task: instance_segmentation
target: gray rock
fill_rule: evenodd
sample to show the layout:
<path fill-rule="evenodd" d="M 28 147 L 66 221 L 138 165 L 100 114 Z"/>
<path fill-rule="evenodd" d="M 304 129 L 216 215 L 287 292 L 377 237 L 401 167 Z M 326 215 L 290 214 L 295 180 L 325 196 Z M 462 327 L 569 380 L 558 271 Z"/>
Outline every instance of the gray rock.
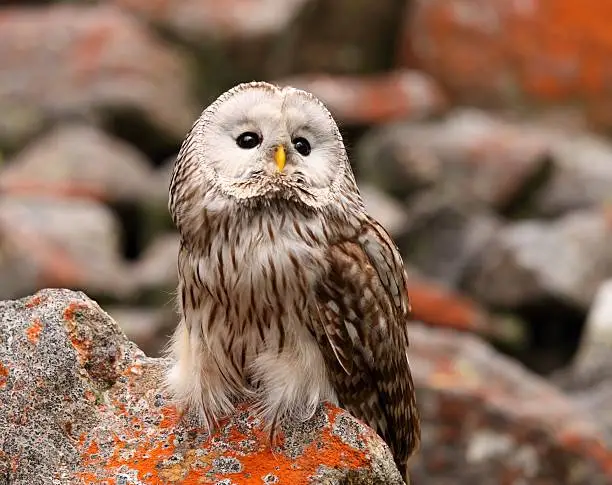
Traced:
<path fill-rule="evenodd" d="M 409 206 L 407 228 L 397 242 L 405 260 L 425 275 L 452 288 L 458 288 L 467 269 L 500 228 L 501 222 L 492 214 L 459 195 L 443 194 L 436 190 L 430 190 L 415 197 Z"/>
<path fill-rule="evenodd" d="M 474 261 L 465 282 L 466 288 L 479 299 L 491 305 L 512 308 L 547 298 L 559 299 L 584 310 L 589 308 L 599 286 L 604 280 L 612 276 L 612 228 L 609 217 L 604 211 L 581 211 L 569 214 L 558 220 L 550 222 L 531 220 L 511 224 L 498 231 L 488 246 L 481 251 L 478 258 Z"/>
<path fill-rule="evenodd" d="M 484 205 L 500 211 L 509 211 L 514 209 L 547 172 L 551 166 L 548 139 L 538 132 L 532 132 L 521 125 L 508 122 L 480 111 L 463 109 L 452 112 L 442 121 L 396 124 L 372 131 L 361 140 L 356 161 L 358 171 L 363 177 L 376 183 L 400 197 L 408 197 L 418 190 L 436 184 L 443 193 L 460 193 L 464 199 L 470 198 Z"/>
<path fill-rule="evenodd" d="M 45 286 L 85 289 L 95 294 L 121 298 L 129 295 L 130 287 L 121 253 L 120 228 L 113 214 L 104 206 L 94 201 L 62 199 L 47 197 L 10 196 L 0 200 L 0 298 L 11 298 L 23 296 Z"/>
<path fill-rule="evenodd" d="M 247 478 L 260 478 L 263 483 L 301 483 L 323 484 L 340 483 L 402 485 L 402 481 L 388 448 L 376 434 L 341 409 L 322 405 L 312 419 L 304 423 L 286 426 L 283 433 L 290 438 L 271 451 L 267 435 L 243 405 L 210 436 L 188 418 L 182 420 L 161 388 L 162 375 L 168 364 L 166 360 L 148 358 L 133 344 L 128 341 L 117 325 L 98 305 L 83 294 L 64 290 L 44 290 L 31 297 L 0 303 L 0 409 L 0 481 L 17 485 L 33 485 L 116 482 L 121 483 L 236 483 Z"/>
<path fill-rule="evenodd" d="M 601 283 L 589 312 L 579 347 L 571 365 L 556 374 L 553 379 L 567 391 L 583 410 L 587 414 L 596 418 L 598 422 L 602 424 L 602 430 L 608 446 L 612 447 L 612 414 L 609 403 L 612 398 L 612 278 Z"/>
<path fill-rule="evenodd" d="M 7 163 L 0 172 L 0 189 L 14 193 L 45 193 L 69 196 L 82 196 L 112 202 L 144 202 L 150 195 L 153 178 L 153 172 L 145 157 L 127 143 L 111 137 L 94 127 L 80 124 L 67 124 L 58 127 L 29 145 Z"/>
<path fill-rule="evenodd" d="M 128 13 L 110 5 L 71 5 L 54 4 L 35 8 L 9 8 L 3 10 L 2 41 L 0 45 L 0 113 L 0 145 L 19 146 L 45 126 L 58 120 L 73 117 L 98 121 L 119 112 L 137 115 L 142 126 L 151 125 L 156 133 L 178 141 L 182 138 L 198 114 L 199 108 L 188 96 L 190 77 L 183 55 L 157 38 Z"/>
<path fill-rule="evenodd" d="M 222 4 L 215 0 L 192 0 L 170 1 L 165 8 L 160 8 L 145 0 L 112 0 L 113 3 L 134 13 L 151 22 L 164 28 L 180 38 L 194 43 L 211 42 L 251 41 L 279 34 L 291 24 L 310 0 L 253 0 L 246 2 L 239 0 L 225 0 Z"/>
<path fill-rule="evenodd" d="M 538 192 L 533 201 L 533 212 L 538 215 L 551 216 L 557 216 L 569 211 L 612 202 L 612 144 L 604 138 L 582 132 L 553 131 L 549 130 L 543 133 L 549 140 L 551 158 L 553 163 L 550 179 Z"/>
<path fill-rule="evenodd" d="M 152 299 L 162 305 L 170 301 L 175 292 L 178 282 L 177 261 L 180 239 L 178 233 L 167 233 L 157 237 L 145 250 L 138 261 L 131 265 L 130 272 L 135 291 L 142 295 L 146 293 L 148 301 Z"/>

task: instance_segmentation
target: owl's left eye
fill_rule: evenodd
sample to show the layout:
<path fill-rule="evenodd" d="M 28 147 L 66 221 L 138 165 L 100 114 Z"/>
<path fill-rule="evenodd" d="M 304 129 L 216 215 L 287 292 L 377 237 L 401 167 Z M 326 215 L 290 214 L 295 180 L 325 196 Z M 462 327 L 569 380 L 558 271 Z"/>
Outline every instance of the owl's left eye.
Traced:
<path fill-rule="evenodd" d="M 310 143 L 306 139 L 302 137 L 298 137 L 293 140 L 293 144 L 297 152 L 301 154 L 303 156 L 307 156 L 311 153 L 311 148 Z"/>
<path fill-rule="evenodd" d="M 254 148 L 260 144 L 261 142 L 260 136 L 256 133 L 252 132 L 245 132 L 238 136 L 236 140 L 237 145 L 241 148 L 246 149 L 250 149 Z"/>

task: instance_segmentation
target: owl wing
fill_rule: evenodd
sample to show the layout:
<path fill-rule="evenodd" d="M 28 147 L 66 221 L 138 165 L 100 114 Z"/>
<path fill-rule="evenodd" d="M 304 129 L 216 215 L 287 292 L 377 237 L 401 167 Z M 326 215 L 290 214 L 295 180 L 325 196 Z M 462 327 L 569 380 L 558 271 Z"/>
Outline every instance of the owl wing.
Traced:
<path fill-rule="evenodd" d="M 416 407 L 413 382 L 407 355 L 408 343 L 407 324 L 410 308 L 404 267 L 398 249 L 384 229 L 374 220 L 368 219 L 353 238 L 339 241 L 329 247 L 326 256 L 329 267 L 326 276 L 318 285 L 316 295 L 319 320 L 314 329 L 328 368 L 331 381 L 338 395 L 340 405 L 374 429 L 389 445 L 400 470 L 404 470 L 408 459 L 418 446 L 420 438 L 419 416 Z"/>

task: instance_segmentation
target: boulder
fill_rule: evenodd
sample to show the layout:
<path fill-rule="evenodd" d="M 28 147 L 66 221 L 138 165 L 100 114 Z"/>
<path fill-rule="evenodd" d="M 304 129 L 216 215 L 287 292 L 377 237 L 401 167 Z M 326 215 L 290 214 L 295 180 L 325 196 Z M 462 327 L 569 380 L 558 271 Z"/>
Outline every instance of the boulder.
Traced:
<path fill-rule="evenodd" d="M 609 404 L 612 397 L 612 279 L 608 279 L 600 285 L 593 303 L 588 315 L 580 344 L 571 365 L 557 373 L 554 377 L 555 381 L 570 394 L 587 415 L 595 417 L 601 425 L 608 446 L 612 447 L 612 417 Z"/>
<path fill-rule="evenodd" d="M 476 104 L 512 108 L 522 105 L 570 105 L 599 126 L 610 127 L 612 97 L 608 85 L 608 73 L 604 67 L 612 52 L 612 38 L 608 35 L 610 10 L 609 3 L 596 0 L 581 3 L 574 0 L 546 0 L 509 2 L 505 0 L 413 0 L 405 15 L 404 30 L 399 43 L 398 65 L 423 68 L 441 82 L 460 104 Z"/>
<path fill-rule="evenodd" d="M 608 139 L 581 130 L 577 131 L 561 130 L 547 130 L 541 127 L 534 127 L 549 139 L 549 151 L 552 164 L 549 177 L 533 197 L 530 210 L 532 214 L 547 217 L 555 217 L 577 209 L 584 209 L 594 206 L 612 203 L 612 195 L 610 189 L 612 185 L 612 145 Z M 527 131 L 532 127 L 526 126 Z"/>
<path fill-rule="evenodd" d="M 286 425 L 275 448 L 270 448 L 267 434 L 243 405 L 210 435 L 190 420 L 181 418 L 160 387 L 163 373 L 169 363 L 165 360 L 148 358 L 126 338 L 117 325 L 98 305 L 83 294 L 66 290 L 45 290 L 24 299 L 0 303 L 0 430 L 2 448 L 0 454 L 0 477 L 13 485 L 117 483 L 129 484 L 186 483 L 220 484 L 243 483 L 270 483 L 315 484 L 346 483 L 363 484 L 380 483 L 402 485 L 402 480 L 386 444 L 371 430 L 344 411 L 329 405 L 322 405 L 310 421 Z"/>
<path fill-rule="evenodd" d="M 514 308 L 544 300 L 564 301 L 569 305 L 586 311 L 590 306 L 600 284 L 612 275 L 612 226 L 609 210 L 600 208 L 573 212 L 553 221 L 526 220 L 510 224 L 497 231 L 494 236 L 472 261 L 462 284 L 467 291 L 481 301 L 497 307 Z"/>
<path fill-rule="evenodd" d="M 180 239 L 179 233 L 173 232 L 159 235 L 145 249 L 138 260 L 129 266 L 130 277 L 135 291 L 139 299 L 159 305 L 166 305 L 174 294 L 178 283 L 177 262 Z"/>
<path fill-rule="evenodd" d="M 58 126 L 29 145 L 7 162 L 0 172 L 0 189 L 6 193 L 32 194 L 39 195 L 46 194 L 64 197 L 77 197 L 90 198 L 111 203 L 145 202 L 150 196 L 154 173 L 144 155 L 127 143 L 112 137 L 95 127 L 81 124 L 67 124 Z"/>
<path fill-rule="evenodd" d="M 446 100 L 438 86 L 432 78 L 418 71 L 399 70 L 385 73 L 365 76 L 350 76 L 317 74 L 303 75 L 277 80 L 278 85 L 288 85 L 311 92 L 324 102 L 337 121 L 344 125 L 355 125 L 364 126 L 391 122 L 401 120 L 417 120 L 441 113 L 446 107 Z"/>
<path fill-rule="evenodd" d="M 414 324 L 409 327 L 411 366 L 417 389 L 417 400 L 423 424 L 421 448 L 411 465 L 411 475 L 414 483 L 449 485 L 491 485 L 528 483 L 532 485 L 562 484 L 567 485 L 603 485 L 612 483 L 612 448 L 604 440 L 600 422 L 552 384 L 533 374 L 517 363 L 501 355 L 474 335 L 438 330 Z"/>
<path fill-rule="evenodd" d="M 210 41 L 221 42 L 240 41 L 247 42 L 279 34 L 291 24 L 310 0 L 226 0 L 222 4 L 215 0 L 173 0 L 161 2 L 150 2 L 146 0 L 112 0 L 110 2 L 135 14 L 171 32 L 177 37 L 195 44 Z"/>
<path fill-rule="evenodd" d="M 501 212 L 513 211 L 538 186 L 551 169 L 551 138 L 541 132 L 519 123 L 513 123 L 496 116 L 474 109 L 458 109 L 448 114 L 443 120 L 424 122 L 398 123 L 373 130 L 361 140 L 357 150 L 356 165 L 361 176 L 400 197 L 410 196 L 417 190 L 435 185 L 444 193 L 454 192 Z"/>
<path fill-rule="evenodd" d="M 126 298 L 132 292 L 122 255 L 121 240 L 121 229 L 116 218 L 110 210 L 97 201 L 66 199 L 48 196 L 6 196 L 0 200 L 0 298 L 14 298 L 26 295 L 41 287 L 67 287 L 75 289 L 86 289 L 93 294 L 114 299 Z"/>
<path fill-rule="evenodd" d="M 499 218 L 473 203 L 468 193 L 446 193 L 435 189 L 423 192 L 410 201 L 407 228 L 397 242 L 405 261 L 414 266 L 425 276 L 450 288 L 459 288 L 465 276 L 466 271 L 477 261 L 481 252 L 502 227 Z"/>
<path fill-rule="evenodd" d="M 105 122 L 122 118 L 129 133 L 146 132 L 149 143 L 178 143 L 189 129 L 200 108 L 189 97 L 190 74 L 183 54 L 160 40 L 129 14 L 103 1 L 100 5 L 54 4 L 32 8 L 6 7 L 0 13 L 0 28 L 3 40 L 0 44 L 0 113 L 0 147 L 19 148 L 27 140 L 47 126 L 63 119 L 74 118 Z M 138 120 L 138 129 L 133 128 Z"/>

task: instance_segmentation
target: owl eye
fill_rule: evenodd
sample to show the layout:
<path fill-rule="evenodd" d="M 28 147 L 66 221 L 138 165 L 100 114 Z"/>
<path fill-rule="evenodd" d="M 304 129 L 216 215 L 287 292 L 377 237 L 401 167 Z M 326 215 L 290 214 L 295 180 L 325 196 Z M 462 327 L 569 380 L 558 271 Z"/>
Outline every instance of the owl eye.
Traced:
<path fill-rule="evenodd" d="M 306 139 L 302 137 L 297 137 L 299 138 L 295 138 L 292 142 L 294 146 L 298 153 L 299 153 L 303 156 L 307 156 L 311 153 L 311 148 L 310 143 Z"/>
<path fill-rule="evenodd" d="M 261 140 L 259 135 L 253 132 L 245 132 L 238 136 L 236 142 L 239 147 L 243 149 L 250 149 L 254 148 L 260 144 Z"/>

